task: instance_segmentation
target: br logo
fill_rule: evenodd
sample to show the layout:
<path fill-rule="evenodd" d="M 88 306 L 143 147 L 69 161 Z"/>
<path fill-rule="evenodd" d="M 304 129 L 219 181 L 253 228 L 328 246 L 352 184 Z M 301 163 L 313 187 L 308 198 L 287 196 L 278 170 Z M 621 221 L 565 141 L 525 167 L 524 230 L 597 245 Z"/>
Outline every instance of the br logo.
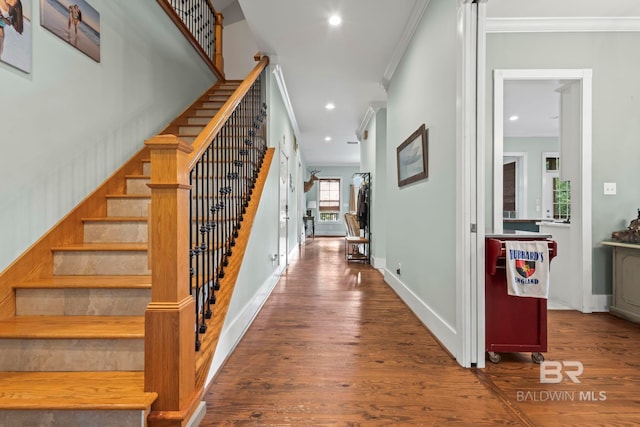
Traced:
<path fill-rule="evenodd" d="M 515 267 L 517 272 L 524 278 L 528 278 L 535 273 L 535 261 L 517 259 L 515 262 Z"/>

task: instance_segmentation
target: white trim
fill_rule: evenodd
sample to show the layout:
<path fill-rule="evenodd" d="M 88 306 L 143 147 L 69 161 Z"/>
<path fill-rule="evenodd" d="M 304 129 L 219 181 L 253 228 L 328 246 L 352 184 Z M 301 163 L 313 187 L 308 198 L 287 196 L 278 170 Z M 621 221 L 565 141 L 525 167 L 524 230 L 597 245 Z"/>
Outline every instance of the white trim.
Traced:
<path fill-rule="evenodd" d="M 476 315 L 470 319 L 475 325 L 473 333 L 475 352 L 475 359 L 477 368 L 484 368 L 486 359 L 485 332 L 485 240 L 486 222 L 485 211 L 486 153 L 486 104 L 487 100 L 486 91 L 486 75 L 487 71 L 486 64 L 486 11 L 487 5 L 486 0 L 482 0 L 477 5 L 478 22 L 477 35 L 477 75 L 476 79 L 478 83 L 476 91 L 476 133 L 476 178 L 474 183 L 475 189 L 476 215 L 477 228 L 475 253 L 476 263 L 476 281 L 475 285 Z"/>
<path fill-rule="evenodd" d="M 640 31 L 640 17 L 599 17 L 577 18 L 556 18 L 550 17 L 546 18 L 487 18 L 487 33 L 543 32 L 635 32 Z"/>
<path fill-rule="evenodd" d="M 371 120 L 379 110 L 386 107 L 386 102 L 372 102 L 367 109 L 363 118 L 360 125 L 356 131 L 356 135 L 358 140 L 362 143 L 364 130 L 368 127 L 369 123 Z"/>
<path fill-rule="evenodd" d="M 582 141 L 580 153 L 581 192 L 580 199 L 582 204 L 580 208 L 582 216 L 581 235 L 581 248 L 580 259 L 581 271 L 577 272 L 582 287 L 582 298 L 581 311 L 587 313 L 592 312 L 592 173 L 592 69 L 544 69 L 502 70 L 496 69 L 494 73 L 494 169 L 494 228 L 502 230 L 502 221 L 500 204 L 502 200 L 502 167 L 495 164 L 502 161 L 503 153 L 503 132 L 502 132 L 504 100 L 503 91 L 504 80 L 581 80 L 582 106 Z"/>
<path fill-rule="evenodd" d="M 388 88 L 388 85 L 392 78 L 394 73 L 411 41 L 424 13 L 429 5 L 430 0 L 417 0 L 411 13 L 408 21 L 405 27 L 405 30 L 401 36 L 400 40 L 393 51 L 393 55 L 389 64 L 385 70 L 381 83 L 385 90 Z"/>
<path fill-rule="evenodd" d="M 206 402 L 201 401 L 192 415 L 185 426 L 186 427 L 198 427 L 206 414 Z M 143 420 L 141 425 L 146 425 L 146 418 L 143 413 Z"/>
<path fill-rule="evenodd" d="M 477 49 L 484 47 L 484 37 L 478 37 L 478 25 L 482 24 L 483 3 L 477 4 L 467 0 L 459 0 L 457 10 L 457 96 L 458 100 L 456 116 L 456 181 L 462 184 L 457 186 L 456 199 L 456 328 L 458 332 L 455 350 L 449 347 L 462 367 L 470 367 L 481 362 L 479 355 L 480 342 L 478 337 L 483 334 L 484 319 L 479 326 L 479 317 L 481 309 L 479 305 L 479 282 L 484 274 L 484 268 L 479 265 L 477 257 L 483 257 L 479 240 L 484 240 L 484 230 L 478 230 L 478 193 L 480 186 L 477 175 L 479 166 L 478 149 L 478 79 L 483 75 L 478 73 L 478 59 L 483 60 L 484 51 L 479 55 Z M 471 231 L 472 224 L 476 224 L 476 232 Z"/>
<path fill-rule="evenodd" d="M 373 267 L 379 270 L 384 274 L 384 270 L 386 267 L 386 258 L 384 258 L 372 256 L 372 262 Z"/>
<path fill-rule="evenodd" d="M 291 122 L 291 126 L 298 141 L 302 140 L 301 139 L 300 132 L 295 115 L 286 86 L 281 66 L 279 65 L 273 65 L 272 68 L 272 73 L 275 78 L 286 110 L 290 121 Z"/>
<path fill-rule="evenodd" d="M 387 269 L 384 269 L 384 280 L 407 305 L 418 318 L 435 336 L 445 348 L 455 356 L 457 352 L 459 339 L 454 328 L 450 325 L 441 317 L 427 304 L 423 301 L 409 288 Z"/>
<path fill-rule="evenodd" d="M 609 312 L 609 308 L 612 304 L 613 298 L 612 294 L 606 294 L 602 295 L 597 293 L 596 295 L 592 295 L 591 300 L 591 312 Z"/>

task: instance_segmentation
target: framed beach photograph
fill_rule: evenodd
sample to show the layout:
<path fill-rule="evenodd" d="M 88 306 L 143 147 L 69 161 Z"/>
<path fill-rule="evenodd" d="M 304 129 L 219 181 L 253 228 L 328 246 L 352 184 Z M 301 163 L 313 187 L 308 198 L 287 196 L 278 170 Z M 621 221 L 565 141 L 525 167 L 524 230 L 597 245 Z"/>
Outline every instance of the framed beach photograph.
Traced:
<path fill-rule="evenodd" d="M 0 61 L 27 73 L 30 73 L 32 68 L 32 28 L 31 21 L 32 13 L 31 0 L 0 0 Z"/>
<path fill-rule="evenodd" d="M 397 163 L 398 185 L 400 187 L 424 179 L 428 177 L 428 130 L 423 123 L 419 128 L 404 141 L 397 149 Z"/>
<path fill-rule="evenodd" d="M 100 14 L 84 0 L 40 0 L 41 10 L 41 25 L 48 30 L 57 36 L 96 61 L 100 62 Z"/>

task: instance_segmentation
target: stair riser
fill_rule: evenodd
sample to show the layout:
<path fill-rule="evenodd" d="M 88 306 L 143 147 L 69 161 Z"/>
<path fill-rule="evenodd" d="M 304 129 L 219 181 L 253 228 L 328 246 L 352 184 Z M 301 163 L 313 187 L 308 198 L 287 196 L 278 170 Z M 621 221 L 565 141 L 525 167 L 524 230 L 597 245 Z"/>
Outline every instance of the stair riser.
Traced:
<path fill-rule="evenodd" d="M 207 117 L 192 117 L 187 119 L 187 123 L 190 125 L 196 125 L 205 126 L 209 123 L 211 119 Z"/>
<path fill-rule="evenodd" d="M 146 185 L 149 183 L 149 179 L 145 178 L 127 178 L 126 183 L 126 194 L 151 194 L 151 189 Z"/>
<path fill-rule="evenodd" d="M 59 316 L 85 316 L 89 315 L 102 316 L 143 316 L 147 306 L 151 299 L 151 289 L 31 289 L 25 288 L 16 290 L 16 315 L 23 316 L 36 315 Z"/>
<path fill-rule="evenodd" d="M 138 339 L 0 339 L 0 352 L 3 356 L 0 360 L 0 371 L 14 371 L 18 372 L 33 371 L 43 372 L 48 371 L 60 372 L 77 371 L 137 371 L 144 370 L 144 339 Z"/>
<path fill-rule="evenodd" d="M 151 201 L 150 198 L 137 199 L 117 198 L 107 199 L 107 216 L 112 217 L 148 217 L 149 207 Z"/>
<path fill-rule="evenodd" d="M 178 131 L 179 135 L 187 134 L 190 135 L 198 135 L 204 128 L 204 126 L 180 126 Z"/>
<path fill-rule="evenodd" d="M 105 243 L 118 242 L 141 243 L 148 242 L 148 226 L 147 222 L 131 222 L 117 221 L 111 222 L 106 221 L 102 222 L 89 222 L 84 224 L 84 243 Z"/>
<path fill-rule="evenodd" d="M 142 174 L 146 176 L 151 176 L 151 163 L 148 161 L 144 161 L 142 164 Z"/>
<path fill-rule="evenodd" d="M 54 275 L 146 275 L 151 274 L 148 268 L 148 257 L 146 251 L 56 251 L 54 254 Z"/>
<path fill-rule="evenodd" d="M 3 410 L 0 414 L 0 426 L 26 426 L 49 427 L 72 426 L 111 427 L 146 427 L 146 420 L 148 412 L 140 410 L 76 410 L 72 408 L 68 410 Z"/>
<path fill-rule="evenodd" d="M 216 109 L 218 110 L 223 106 L 224 102 L 220 97 L 211 97 L 210 96 L 209 101 L 205 102 L 202 104 L 202 108 L 211 109 Z"/>
<path fill-rule="evenodd" d="M 196 109 L 195 111 L 195 115 L 201 117 L 206 117 L 213 118 L 217 111 L 218 110 L 212 109 Z"/>

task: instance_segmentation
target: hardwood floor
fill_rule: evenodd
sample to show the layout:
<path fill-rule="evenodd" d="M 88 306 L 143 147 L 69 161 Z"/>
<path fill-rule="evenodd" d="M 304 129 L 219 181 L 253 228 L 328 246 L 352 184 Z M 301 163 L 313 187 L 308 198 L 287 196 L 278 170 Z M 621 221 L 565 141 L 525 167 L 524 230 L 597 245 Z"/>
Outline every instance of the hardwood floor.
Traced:
<path fill-rule="evenodd" d="M 343 239 L 317 238 L 300 247 L 299 258 L 291 264 L 243 339 L 213 381 L 206 395 L 207 413 L 200 426 L 265 425 L 291 426 L 512 425 L 640 425 L 640 330 L 637 326 L 605 314 L 584 315 L 574 312 L 550 312 L 548 361 L 581 361 L 584 365 L 581 383 L 539 384 L 539 366 L 532 363 L 529 354 L 504 354 L 502 363 L 480 370 L 461 368 L 439 344 L 408 308 L 384 282 L 381 274 L 367 264 L 347 263 L 344 259 Z M 550 397 L 539 392 L 568 391 Z M 584 400 L 588 397 L 600 398 L 603 391 L 606 400 Z"/>

